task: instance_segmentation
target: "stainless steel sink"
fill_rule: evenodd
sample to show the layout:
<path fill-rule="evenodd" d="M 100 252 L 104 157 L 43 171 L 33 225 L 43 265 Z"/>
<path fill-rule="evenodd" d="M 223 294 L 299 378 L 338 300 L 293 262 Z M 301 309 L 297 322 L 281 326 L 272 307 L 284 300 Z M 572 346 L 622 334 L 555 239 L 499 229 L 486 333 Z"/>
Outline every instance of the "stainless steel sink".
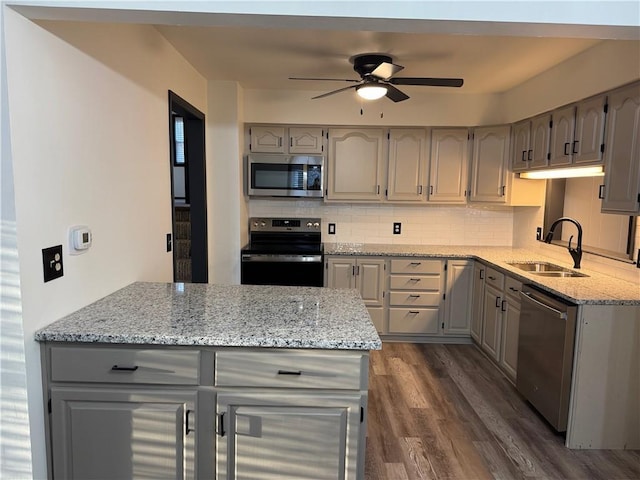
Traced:
<path fill-rule="evenodd" d="M 508 262 L 508 264 L 522 270 L 536 275 L 548 277 L 587 277 L 588 275 L 557 265 L 547 262 Z"/>

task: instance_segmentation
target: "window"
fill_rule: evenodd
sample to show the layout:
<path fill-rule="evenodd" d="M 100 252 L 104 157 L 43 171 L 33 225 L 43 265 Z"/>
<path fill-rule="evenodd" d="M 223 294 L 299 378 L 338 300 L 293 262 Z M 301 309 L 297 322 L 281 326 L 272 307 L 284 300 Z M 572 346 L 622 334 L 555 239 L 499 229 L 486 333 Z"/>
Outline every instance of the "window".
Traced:
<path fill-rule="evenodd" d="M 185 155 L 184 132 L 184 118 L 179 116 L 174 116 L 174 133 L 175 153 L 174 164 L 177 166 L 185 166 Z"/>

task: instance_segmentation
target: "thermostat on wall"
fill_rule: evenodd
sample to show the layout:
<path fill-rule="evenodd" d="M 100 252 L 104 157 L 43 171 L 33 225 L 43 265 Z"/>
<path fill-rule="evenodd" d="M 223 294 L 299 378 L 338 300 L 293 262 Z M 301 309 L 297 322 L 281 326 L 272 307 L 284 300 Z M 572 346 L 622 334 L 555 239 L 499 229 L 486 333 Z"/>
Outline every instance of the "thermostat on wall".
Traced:
<path fill-rule="evenodd" d="M 92 241 L 92 235 L 91 231 L 87 226 L 81 225 L 77 225 L 69 228 L 69 253 L 72 255 L 78 255 L 86 252 L 90 248 Z"/>

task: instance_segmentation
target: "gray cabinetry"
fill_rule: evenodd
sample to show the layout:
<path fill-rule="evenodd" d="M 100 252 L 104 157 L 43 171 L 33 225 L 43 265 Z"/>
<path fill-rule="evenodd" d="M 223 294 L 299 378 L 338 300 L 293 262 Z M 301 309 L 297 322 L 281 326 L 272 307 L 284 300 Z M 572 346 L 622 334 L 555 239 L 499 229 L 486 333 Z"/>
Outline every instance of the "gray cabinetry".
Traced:
<path fill-rule="evenodd" d="M 517 371 L 518 347 L 519 324 L 521 305 L 519 296 L 522 285 L 522 283 L 508 276 L 505 279 L 505 287 L 502 302 L 501 300 L 502 320 L 501 347 L 500 352 L 500 366 L 506 374 L 515 383 Z"/>
<path fill-rule="evenodd" d="M 612 213 L 630 215 L 636 215 L 640 210 L 640 84 L 635 84 L 612 92 L 609 96 L 609 106 L 607 116 L 604 159 L 605 168 L 604 189 L 604 196 L 601 209 L 602 213 Z"/>
<path fill-rule="evenodd" d="M 472 260 L 448 260 L 446 274 L 446 295 L 443 331 L 443 335 L 457 335 L 468 336 L 470 333 L 470 329 L 472 306 L 471 298 L 473 286 L 473 271 L 474 269 Z"/>
<path fill-rule="evenodd" d="M 466 203 L 467 189 L 468 155 L 468 142 L 469 136 L 468 129 L 464 128 L 444 129 L 437 128 L 432 130 L 428 201 L 435 203 Z"/>
<path fill-rule="evenodd" d="M 499 362 L 500 358 L 500 352 L 502 328 L 503 304 L 504 275 L 493 268 L 487 267 L 486 271 L 483 307 L 483 316 L 482 339 L 481 346 L 485 351 L 495 362 Z"/>
<path fill-rule="evenodd" d="M 575 123 L 576 108 L 574 104 L 554 111 L 552 115 L 553 125 L 551 131 L 551 140 L 549 165 L 554 167 L 559 166 L 567 166 L 571 165 L 573 158 Z"/>
<path fill-rule="evenodd" d="M 551 113 L 547 113 L 515 124 L 512 133 L 513 140 L 512 157 L 512 167 L 514 171 L 521 171 L 536 168 L 544 167 L 548 165 L 550 134 Z"/>
<path fill-rule="evenodd" d="M 472 305 L 471 325 L 470 330 L 472 339 L 479 345 L 481 344 L 482 340 L 483 316 L 483 310 L 485 283 L 485 279 L 486 265 L 475 261 L 473 269 L 473 282 Z"/>
<path fill-rule="evenodd" d="M 388 182 L 387 191 L 387 199 L 391 201 L 419 203 L 426 201 L 426 181 L 428 166 L 427 130 L 423 129 L 391 129 L 389 133 Z"/>
<path fill-rule="evenodd" d="M 474 202 L 507 203 L 507 179 L 509 162 L 510 130 L 509 126 L 475 128 L 473 138 L 473 150 L 471 168 L 471 178 L 470 201 Z"/>
<path fill-rule="evenodd" d="M 324 129 L 321 127 L 303 126 L 263 125 L 253 125 L 249 127 L 249 138 L 248 151 L 255 153 L 279 153 L 302 154 L 316 154 L 321 155 L 324 151 Z"/>

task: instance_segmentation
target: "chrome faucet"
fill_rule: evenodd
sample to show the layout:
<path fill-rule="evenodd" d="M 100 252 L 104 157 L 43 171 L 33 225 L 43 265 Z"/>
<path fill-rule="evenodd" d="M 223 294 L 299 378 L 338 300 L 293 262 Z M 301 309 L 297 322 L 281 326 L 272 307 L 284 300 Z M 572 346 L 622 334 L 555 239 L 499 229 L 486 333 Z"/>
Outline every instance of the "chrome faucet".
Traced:
<path fill-rule="evenodd" d="M 579 269 L 582 256 L 582 228 L 579 222 L 569 217 L 562 217 L 553 222 L 544 240 L 548 244 L 552 241 L 555 229 L 558 224 L 562 222 L 568 222 L 572 223 L 576 226 L 578 231 L 577 248 L 571 248 L 571 243 L 574 235 L 570 236 L 568 244 L 568 250 L 574 262 L 574 268 Z"/>

